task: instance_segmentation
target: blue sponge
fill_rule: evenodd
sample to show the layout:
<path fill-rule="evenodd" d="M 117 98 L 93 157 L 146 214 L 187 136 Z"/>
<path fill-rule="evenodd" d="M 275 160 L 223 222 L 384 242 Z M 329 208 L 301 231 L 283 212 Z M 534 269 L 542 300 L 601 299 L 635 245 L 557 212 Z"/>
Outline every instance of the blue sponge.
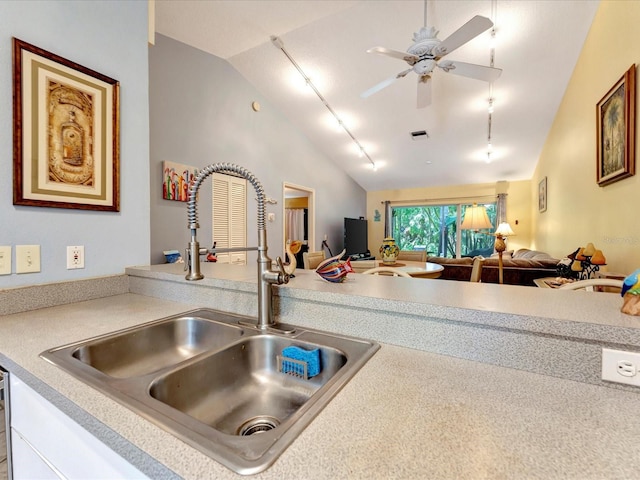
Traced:
<path fill-rule="evenodd" d="M 303 367 L 296 362 L 288 361 L 286 359 L 291 359 L 306 362 L 307 366 L 307 377 L 310 378 L 319 374 L 320 372 L 320 350 L 317 348 L 309 351 L 297 346 L 290 346 L 282 349 L 282 355 L 283 359 L 282 364 L 282 372 L 294 374 L 299 376 L 303 376 Z"/>

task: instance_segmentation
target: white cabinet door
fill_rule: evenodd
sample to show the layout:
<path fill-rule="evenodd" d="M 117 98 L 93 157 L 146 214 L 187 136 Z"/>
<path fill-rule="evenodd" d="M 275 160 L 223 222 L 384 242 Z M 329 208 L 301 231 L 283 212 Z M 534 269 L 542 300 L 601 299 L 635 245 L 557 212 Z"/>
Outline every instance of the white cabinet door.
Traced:
<path fill-rule="evenodd" d="M 114 479 L 118 478 L 135 479 L 147 477 L 95 437 L 37 393 L 13 374 L 10 378 L 11 427 L 42 459 L 65 478 L 72 479 Z M 28 471 L 28 467 L 20 457 L 14 457 L 14 472 Z"/>

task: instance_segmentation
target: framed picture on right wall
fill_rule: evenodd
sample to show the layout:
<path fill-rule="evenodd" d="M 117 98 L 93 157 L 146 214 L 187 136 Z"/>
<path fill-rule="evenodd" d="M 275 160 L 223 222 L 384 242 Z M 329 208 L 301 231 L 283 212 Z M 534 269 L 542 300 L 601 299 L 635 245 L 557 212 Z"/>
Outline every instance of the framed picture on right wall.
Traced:
<path fill-rule="evenodd" d="M 597 182 L 599 186 L 605 186 L 635 174 L 635 131 L 636 127 L 635 114 L 636 65 L 634 63 L 615 84 L 609 90 L 597 105 Z"/>
<path fill-rule="evenodd" d="M 539 205 L 539 212 L 543 212 L 547 210 L 547 177 L 544 177 L 539 183 L 539 199 L 538 197 Z"/>

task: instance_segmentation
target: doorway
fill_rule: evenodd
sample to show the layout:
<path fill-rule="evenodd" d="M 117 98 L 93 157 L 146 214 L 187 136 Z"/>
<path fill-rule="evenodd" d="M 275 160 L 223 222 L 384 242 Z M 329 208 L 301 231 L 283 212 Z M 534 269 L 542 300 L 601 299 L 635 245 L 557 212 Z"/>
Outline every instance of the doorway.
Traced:
<path fill-rule="evenodd" d="M 295 240 L 299 240 L 303 242 L 303 246 L 296 258 L 299 265 L 302 265 L 302 252 L 307 251 L 315 251 L 315 190 L 311 188 L 298 185 L 286 182 L 283 182 L 283 251 L 286 251 L 286 243 L 288 239 Z M 302 238 L 290 238 L 293 237 L 304 237 Z M 283 254 L 283 259 L 287 256 Z"/>

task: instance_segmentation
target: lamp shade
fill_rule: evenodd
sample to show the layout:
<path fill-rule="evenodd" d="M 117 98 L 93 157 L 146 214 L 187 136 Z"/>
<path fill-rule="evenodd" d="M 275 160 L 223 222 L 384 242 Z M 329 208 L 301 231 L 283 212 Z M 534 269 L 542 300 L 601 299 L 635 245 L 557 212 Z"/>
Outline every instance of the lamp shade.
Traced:
<path fill-rule="evenodd" d="M 485 207 L 474 204 L 474 205 L 466 209 L 464 219 L 461 225 L 461 229 L 468 229 L 472 230 L 489 229 L 494 228 L 488 217 Z"/>
<path fill-rule="evenodd" d="M 498 228 L 496 229 L 495 234 L 497 236 L 506 237 L 515 235 L 510 226 L 507 222 L 504 222 L 499 224 Z"/>
<path fill-rule="evenodd" d="M 589 256 L 590 257 L 594 255 L 596 251 L 596 249 L 593 243 L 588 243 L 583 252 L 584 257 L 585 256 Z"/>

